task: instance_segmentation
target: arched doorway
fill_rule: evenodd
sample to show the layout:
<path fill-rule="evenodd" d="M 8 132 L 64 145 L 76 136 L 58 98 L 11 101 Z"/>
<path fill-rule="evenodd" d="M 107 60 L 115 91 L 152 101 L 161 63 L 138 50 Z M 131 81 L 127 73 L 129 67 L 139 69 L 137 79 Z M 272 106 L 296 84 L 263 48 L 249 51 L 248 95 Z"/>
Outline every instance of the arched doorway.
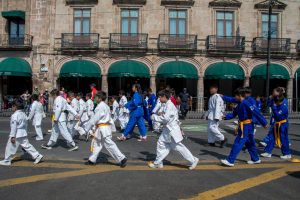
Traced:
<path fill-rule="evenodd" d="M 131 94 L 131 88 L 134 83 L 139 83 L 141 86 L 143 90 L 145 90 L 149 88 L 150 84 L 150 72 L 148 68 L 144 63 L 132 60 L 121 60 L 123 61 L 118 61 L 112 64 L 109 69 L 108 72 L 108 84 L 109 86 L 108 91 L 109 95 L 117 95 L 120 89 L 124 90 L 127 94 Z"/>
<path fill-rule="evenodd" d="M 60 71 L 59 78 L 58 82 L 60 87 L 64 87 L 66 91 L 81 92 L 85 94 L 90 92 L 90 87 L 88 86 L 92 83 L 95 83 L 97 87 L 98 90 L 102 89 L 101 88 L 101 71 L 99 65 L 91 61 L 83 60 L 74 60 L 68 62 L 63 65 Z"/>

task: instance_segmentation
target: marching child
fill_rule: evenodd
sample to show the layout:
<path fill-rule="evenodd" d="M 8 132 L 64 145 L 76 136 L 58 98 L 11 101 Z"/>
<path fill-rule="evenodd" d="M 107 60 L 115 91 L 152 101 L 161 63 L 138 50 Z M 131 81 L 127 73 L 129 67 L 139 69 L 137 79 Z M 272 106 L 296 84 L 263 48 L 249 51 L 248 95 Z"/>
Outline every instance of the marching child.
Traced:
<path fill-rule="evenodd" d="M 79 114 L 78 112 L 80 119 L 76 125 L 75 128 L 75 130 L 79 132 L 80 135 L 84 135 L 78 130 L 79 128 L 79 123 L 81 127 L 85 127 L 89 120 L 89 118 L 87 112 L 87 107 L 86 103 L 82 98 L 83 94 L 81 93 L 77 93 L 76 98 L 79 104 Z"/>
<path fill-rule="evenodd" d="M 112 139 L 112 130 L 114 126 L 114 123 L 111 117 L 110 110 L 109 106 L 105 103 L 106 97 L 107 99 L 106 93 L 102 92 L 98 92 L 96 95 L 96 100 L 98 104 L 95 110 L 95 114 L 93 118 L 89 122 L 85 129 L 87 133 L 96 125 L 96 130 L 93 137 L 94 137 L 91 144 L 91 154 L 87 162 L 86 161 L 86 165 L 95 165 L 99 154 L 104 146 L 110 154 L 120 165 L 121 168 L 126 166 L 127 159 L 124 154 L 122 154 Z"/>
<path fill-rule="evenodd" d="M 112 110 L 111 112 L 112 118 L 114 122 L 114 123 L 118 120 L 119 106 L 119 105 L 114 95 L 113 97 L 112 95 L 111 100 L 112 106 Z"/>
<path fill-rule="evenodd" d="M 170 150 L 174 150 L 179 152 L 184 158 L 184 159 L 188 161 L 190 165 L 189 168 L 190 170 L 194 169 L 197 165 L 199 161 L 199 159 L 193 156 L 191 152 L 188 150 L 184 144 L 182 144 L 183 137 L 180 129 L 178 117 L 178 112 L 176 108 L 169 98 L 170 98 L 170 93 L 168 90 L 164 90 L 159 93 L 160 102 L 166 104 L 164 108 L 163 114 L 159 115 L 155 114 L 152 115 L 152 121 L 157 122 L 164 124 L 164 128 L 158 140 L 157 145 L 157 155 L 155 161 L 148 164 L 149 168 L 163 168 L 163 161 L 165 157 L 169 154 Z"/>
<path fill-rule="evenodd" d="M 13 114 L 11 117 L 10 125 L 11 129 L 8 142 L 7 143 L 5 152 L 5 156 L 4 160 L 0 161 L 0 165 L 9 166 L 11 165 L 12 158 L 14 154 L 16 154 L 17 150 L 20 145 L 25 151 L 31 155 L 34 160 L 34 164 L 37 164 L 42 160 L 43 156 L 30 144 L 28 139 L 27 136 L 27 124 L 28 126 L 27 118 L 26 114 L 22 111 L 25 107 L 19 102 L 14 102 L 12 106 Z"/>
<path fill-rule="evenodd" d="M 73 138 L 74 138 L 75 135 L 77 131 L 75 130 L 75 126 L 78 121 L 77 119 L 76 121 L 75 115 L 71 113 L 68 113 L 68 122 L 67 124 L 68 130 Z M 75 98 L 75 94 L 74 92 L 70 92 L 69 91 L 68 96 L 70 102 L 70 106 L 78 113 L 79 113 L 79 103 L 77 99 Z"/>
<path fill-rule="evenodd" d="M 120 99 L 119 104 L 119 119 L 121 131 L 122 133 L 125 129 L 129 120 L 129 111 L 125 106 L 127 103 L 128 102 L 126 96 L 125 97 L 125 93 L 122 89 L 121 91 L 120 89 L 119 94 Z"/>
<path fill-rule="evenodd" d="M 34 94 L 33 93 L 32 98 L 33 103 L 32 103 L 30 112 L 28 118 L 28 120 L 32 120 L 32 125 L 34 126 L 36 134 L 36 140 L 38 141 L 43 140 L 43 136 L 42 129 L 41 124 L 42 126 L 42 120 L 45 114 L 44 113 L 43 105 L 42 104 L 38 99 L 39 98 L 38 95 Z"/>

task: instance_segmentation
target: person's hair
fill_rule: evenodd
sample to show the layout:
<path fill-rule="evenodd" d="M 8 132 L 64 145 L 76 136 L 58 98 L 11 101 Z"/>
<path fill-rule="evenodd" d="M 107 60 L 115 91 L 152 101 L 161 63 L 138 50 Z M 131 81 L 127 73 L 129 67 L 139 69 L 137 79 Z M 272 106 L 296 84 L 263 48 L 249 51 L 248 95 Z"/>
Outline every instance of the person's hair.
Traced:
<path fill-rule="evenodd" d="M 245 87 L 244 90 L 246 94 L 251 94 L 252 92 L 252 91 L 251 87 Z"/>
<path fill-rule="evenodd" d="M 39 99 L 39 96 L 37 94 L 33 94 L 31 97 L 33 101 L 35 101 Z"/>
<path fill-rule="evenodd" d="M 83 94 L 84 93 L 80 92 L 79 93 L 78 92 L 76 96 L 81 98 L 83 95 Z"/>
<path fill-rule="evenodd" d="M 125 91 L 124 90 L 120 90 L 119 93 L 119 95 L 125 95 Z"/>
<path fill-rule="evenodd" d="M 86 96 L 87 97 L 90 99 L 92 96 L 92 94 L 91 93 L 87 93 Z"/>
<path fill-rule="evenodd" d="M 170 90 L 166 89 L 159 91 L 158 96 L 161 97 L 166 97 L 168 100 L 170 98 L 171 94 Z"/>
<path fill-rule="evenodd" d="M 278 87 L 274 89 L 275 91 L 279 93 L 279 96 L 284 95 L 286 92 L 284 87 Z"/>
<path fill-rule="evenodd" d="M 152 89 L 150 88 L 148 88 L 147 92 L 150 93 L 152 93 Z"/>
<path fill-rule="evenodd" d="M 136 83 L 136 84 L 133 85 L 133 87 L 135 87 L 138 93 L 142 94 L 142 92 L 141 85 Z"/>
<path fill-rule="evenodd" d="M 14 102 L 13 100 L 12 106 L 14 106 L 18 109 L 16 110 L 20 110 L 24 109 L 24 105 L 21 101 L 17 100 L 15 100 Z"/>
<path fill-rule="evenodd" d="M 97 91 L 96 97 L 100 98 L 103 102 L 104 101 L 107 99 L 107 94 L 105 92 L 99 91 L 98 93 Z"/>
<path fill-rule="evenodd" d="M 245 95 L 246 93 L 244 88 L 240 87 L 241 88 L 237 88 L 234 92 L 235 97 L 236 96 L 240 96 L 245 97 Z"/>
<path fill-rule="evenodd" d="M 69 91 L 68 94 L 69 97 L 75 97 L 75 93 L 71 91 Z"/>
<path fill-rule="evenodd" d="M 58 89 L 54 89 L 49 93 L 53 96 L 59 96 L 60 95 L 60 91 Z"/>
<path fill-rule="evenodd" d="M 213 84 L 209 87 L 211 88 L 215 88 L 218 89 L 218 85 L 217 84 Z"/>
<path fill-rule="evenodd" d="M 280 103 L 284 101 L 285 97 L 282 95 L 279 96 L 274 99 L 275 104 L 276 103 Z"/>
<path fill-rule="evenodd" d="M 115 101 L 117 97 L 113 95 L 112 97 L 111 95 L 111 100 L 113 100 L 114 99 Z"/>

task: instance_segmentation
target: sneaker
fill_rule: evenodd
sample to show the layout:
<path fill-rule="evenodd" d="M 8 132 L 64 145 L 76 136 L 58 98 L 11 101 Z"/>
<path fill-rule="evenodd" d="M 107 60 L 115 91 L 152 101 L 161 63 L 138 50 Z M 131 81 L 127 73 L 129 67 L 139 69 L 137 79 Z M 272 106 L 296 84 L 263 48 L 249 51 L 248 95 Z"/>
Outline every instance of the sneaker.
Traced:
<path fill-rule="evenodd" d="M 125 157 L 120 163 L 120 167 L 123 168 L 125 168 L 127 164 L 127 158 Z"/>
<path fill-rule="evenodd" d="M 214 147 L 215 147 L 215 143 L 208 143 L 209 146 Z"/>
<path fill-rule="evenodd" d="M 272 156 L 273 155 L 266 152 L 264 153 L 262 153 L 261 156 L 267 158 L 271 158 Z"/>
<path fill-rule="evenodd" d="M 36 159 L 35 158 L 34 164 L 36 164 L 40 163 L 43 158 L 43 155 L 39 154 Z"/>
<path fill-rule="evenodd" d="M 3 161 L 0 161 L 0 165 L 5 166 L 10 166 L 11 164 L 11 162 L 5 160 L 1 160 Z"/>
<path fill-rule="evenodd" d="M 69 152 L 78 150 L 80 148 L 76 145 L 70 148 L 69 148 L 68 152 L 69 150 Z"/>
<path fill-rule="evenodd" d="M 221 159 L 221 164 L 229 167 L 233 167 L 235 165 L 229 162 L 225 159 L 223 159 L 222 161 Z"/>
<path fill-rule="evenodd" d="M 193 159 L 195 159 L 194 163 L 189 167 L 189 170 L 191 170 L 195 169 L 199 161 L 200 160 L 196 157 Z"/>
<path fill-rule="evenodd" d="M 52 147 L 46 144 L 47 145 L 43 144 L 42 143 L 41 148 L 49 150 L 53 149 L 52 148 Z"/>
<path fill-rule="evenodd" d="M 226 138 L 224 138 L 224 140 L 220 142 L 220 148 L 223 148 L 225 144 L 226 144 L 228 139 Z"/>
<path fill-rule="evenodd" d="M 261 141 L 259 144 L 264 147 L 268 146 L 267 145 L 267 143 Z"/>
<path fill-rule="evenodd" d="M 38 141 L 42 141 L 44 139 L 42 138 L 36 137 L 35 140 Z"/>
<path fill-rule="evenodd" d="M 124 135 L 120 135 L 122 136 L 116 138 L 120 141 L 125 141 L 127 139 Z"/>
<path fill-rule="evenodd" d="M 291 155 L 282 155 L 284 156 L 280 156 L 280 158 L 285 160 L 290 159 L 291 159 Z"/>
<path fill-rule="evenodd" d="M 260 164 L 261 162 L 261 160 L 254 161 L 250 160 L 251 161 L 247 161 L 247 164 L 251 165 L 254 164 Z"/>
<path fill-rule="evenodd" d="M 148 165 L 150 168 L 163 168 L 163 164 L 162 163 L 158 164 L 156 164 L 153 162 L 149 162 Z"/>
<path fill-rule="evenodd" d="M 147 141 L 147 136 L 143 136 L 145 137 L 141 137 L 136 141 L 142 142 Z"/>
<path fill-rule="evenodd" d="M 84 163 L 85 165 L 94 166 L 97 164 L 89 160 Z"/>

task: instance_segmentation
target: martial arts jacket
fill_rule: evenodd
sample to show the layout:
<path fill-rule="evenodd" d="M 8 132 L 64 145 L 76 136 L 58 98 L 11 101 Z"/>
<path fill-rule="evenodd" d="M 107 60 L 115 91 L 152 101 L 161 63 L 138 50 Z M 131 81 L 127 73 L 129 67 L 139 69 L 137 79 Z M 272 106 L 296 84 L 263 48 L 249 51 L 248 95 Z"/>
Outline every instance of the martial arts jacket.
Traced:
<path fill-rule="evenodd" d="M 92 100 L 90 99 L 89 98 L 86 102 L 87 112 L 88 118 L 91 119 L 93 117 L 94 113 L 94 104 Z"/>
<path fill-rule="evenodd" d="M 77 113 L 67 102 L 63 97 L 59 96 L 58 95 L 54 101 L 53 110 L 54 117 L 54 121 L 65 122 L 67 120 L 66 111 L 73 114 L 75 117 L 77 114 Z"/>
<path fill-rule="evenodd" d="M 208 105 L 209 106 L 208 115 L 208 119 L 211 120 L 221 120 L 223 115 L 224 109 L 224 102 L 220 95 L 219 94 L 215 94 L 210 97 Z"/>
<path fill-rule="evenodd" d="M 75 98 L 72 98 L 74 99 L 70 102 L 72 103 L 70 104 L 73 109 L 78 113 L 79 113 L 80 109 L 79 101 Z M 69 113 L 68 116 L 68 121 L 72 121 L 75 120 L 75 115 L 74 115 L 71 113 Z"/>
<path fill-rule="evenodd" d="M 10 127 L 11 129 L 9 137 L 21 138 L 22 137 L 27 137 L 27 124 L 28 126 L 27 117 L 26 115 L 23 111 L 19 110 L 18 110 L 14 112 L 14 113 L 11 117 L 10 123 Z"/>
<path fill-rule="evenodd" d="M 40 102 L 36 101 L 34 101 L 31 106 L 31 109 L 29 114 L 28 119 L 31 120 L 33 119 L 32 124 L 34 126 L 40 126 L 43 118 L 44 113 L 43 106 Z"/>

